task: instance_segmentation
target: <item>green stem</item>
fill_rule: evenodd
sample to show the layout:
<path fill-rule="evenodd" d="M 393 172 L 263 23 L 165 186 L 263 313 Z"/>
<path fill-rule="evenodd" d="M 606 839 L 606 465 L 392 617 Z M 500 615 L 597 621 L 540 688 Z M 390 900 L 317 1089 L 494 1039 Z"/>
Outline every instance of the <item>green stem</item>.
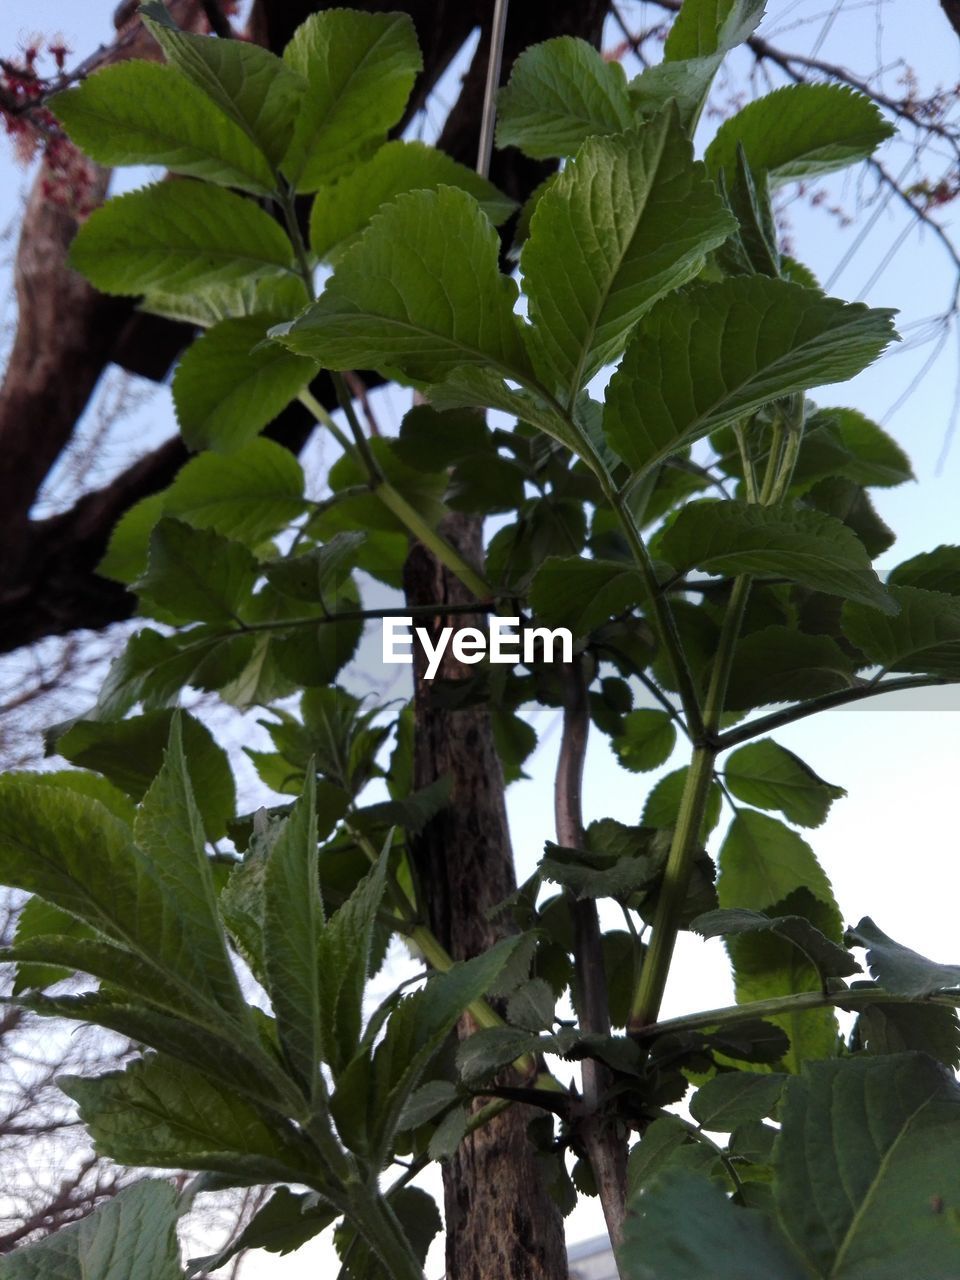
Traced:
<path fill-rule="evenodd" d="M 739 1005 L 722 1007 L 669 1019 L 644 1026 L 631 1034 L 645 1041 L 667 1034 L 729 1026 L 748 1021 L 771 1018 L 819 1008 L 835 1007 L 845 1011 L 855 1011 L 873 1004 L 884 1003 L 914 1004 L 919 1006 L 930 1005 L 955 1008 L 960 1004 L 960 993 L 952 996 L 940 995 L 919 999 L 898 995 L 875 987 L 834 992 L 811 991 Z"/>
<path fill-rule="evenodd" d="M 494 590 L 479 572 L 466 561 L 454 547 L 435 531 L 388 481 L 383 480 L 374 487 L 374 492 L 380 500 L 401 522 L 416 540 L 423 544 L 443 564 L 481 601 L 491 600 L 495 594 Z"/>
<path fill-rule="evenodd" d="M 320 401 L 309 391 L 305 389 L 298 394 L 299 401 L 304 405 L 317 421 L 329 430 L 345 453 L 359 462 L 356 451 L 352 443 Z"/>
<path fill-rule="evenodd" d="M 376 1193 L 372 1194 L 365 1188 L 357 1186 L 352 1193 L 350 1216 L 359 1232 L 379 1258 L 390 1280 L 424 1280 L 424 1272 L 406 1237 L 384 1200 Z"/>

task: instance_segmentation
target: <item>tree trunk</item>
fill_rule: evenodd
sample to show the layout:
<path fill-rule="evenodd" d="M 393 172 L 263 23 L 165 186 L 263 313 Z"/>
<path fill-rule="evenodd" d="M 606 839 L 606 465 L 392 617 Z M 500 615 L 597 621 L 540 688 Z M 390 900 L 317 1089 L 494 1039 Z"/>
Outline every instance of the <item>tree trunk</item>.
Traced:
<path fill-rule="evenodd" d="M 494 744 L 489 713 L 484 705 L 449 711 L 432 705 L 422 649 L 415 645 L 414 664 L 415 688 L 414 784 L 419 788 L 445 775 L 452 779 L 451 801 L 413 844 L 416 870 L 427 897 L 431 927 L 456 960 L 487 950 L 509 930 L 509 922 L 490 914 L 517 887 L 505 807 L 503 772 Z M 446 1264 L 448 1280 L 564 1280 L 567 1272 L 562 1216 L 549 1193 L 525 1128 L 537 1112 L 516 1104 L 466 1138 L 443 1171 L 447 1244 Z M 405 570 L 405 591 L 408 604 L 470 603 L 471 593 L 421 545 L 412 547 Z M 440 530 L 472 564 L 482 565 L 482 531 L 479 519 L 455 513 L 444 519 Z M 434 634 L 445 625 L 481 625 L 484 620 L 461 614 L 450 620 L 440 613 L 427 624 Z M 456 678 L 470 673 L 446 653 L 439 677 Z M 460 1038 L 474 1030 L 468 1015 L 460 1022 Z"/>

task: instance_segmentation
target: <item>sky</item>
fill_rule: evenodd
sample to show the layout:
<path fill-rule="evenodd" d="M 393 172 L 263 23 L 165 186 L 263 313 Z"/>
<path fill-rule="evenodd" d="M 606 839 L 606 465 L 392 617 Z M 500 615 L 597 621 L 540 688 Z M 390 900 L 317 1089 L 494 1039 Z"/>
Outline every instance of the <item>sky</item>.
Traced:
<path fill-rule="evenodd" d="M 807 719 L 778 732 L 777 739 L 847 793 L 822 829 L 807 834 L 831 879 L 847 923 L 868 915 L 896 939 L 940 961 L 958 961 L 955 916 L 960 890 L 960 851 L 953 812 L 960 754 L 960 697 L 933 690 Z M 957 495 L 960 484 L 960 440 L 942 457 L 954 402 L 958 363 L 955 333 L 924 373 L 932 348 L 915 342 L 931 331 L 929 319 L 948 308 L 954 284 L 953 268 L 932 234 L 908 223 L 895 201 L 871 200 L 873 185 L 862 172 L 831 182 L 829 204 L 837 203 L 854 219 L 851 227 L 799 196 L 786 208 L 793 250 L 837 296 L 898 308 L 903 343 L 855 381 L 819 393 L 820 402 L 850 405 L 884 423 L 912 458 L 918 482 L 874 495 L 880 514 L 900 537 L 880 563 L 887 568 L 924 549 L 959 540 Z M 960 46 L 934 0 L 890 0 L 886 3 L 818 0 L 772 0 L 760 33 L 792 52 L 811 52 L 865 75 L 884 65 L 884 90 L 894 98 L 902 92 L 903 64 L 913 65 L 923 87 L 957 83 Z M 114 0 L 5 0 L 0 7 L 0 54 L 10 54 L 32 31 L 63 32 L 76 53 L 84 55 L 110 36 Z M 546 713 L 535 722 L 542 741 L 524 780 L 510 788 L 508 800 L 519 877 L 530 873 L 550 835 L 552 774 L 558 738 L 556 718 Z M 683 935 L 664 1004 L 665 1016 L 728 1003 L 733 997 L 722 948 Z M 684 762 L 680 753 L 656 774 L 624 775 L 604 743 L 596 742 L 588 758 L 585 792 L 586 819 L 610 816 L 637 822 L 647 792 L 661 774 Z M 322 1238 L 289 1258 L 254 1254 L 244 1268 L 244 1280 L 307 1280 L 335 1265 L 330 1243 Z M 124 439 L 162 439 L 174 428 L 168 390 L 160 388 L 124 423 L 116 464 L 122 465 Z M 0 229 L 15 220 L 28 179 L 0 143 Z M 596 1234 L 603 1228 L 596 1202 L 586 1200 L 567 1223 L 570 1242 Z M 621 7 L 633 31 L 654 20 L 655 6 L 635 2 Z M 903 143 L 893 143 L 879 157 L 894 173 L 909 161 Z M 427 1269 L 431 1278 L 442 1273 L 442 1259 L 434 1250 Z M 910 398 L 891 414 L 916 375 L 924 377 Z M 608 45 L 620 37 L 611 29 Z"/>

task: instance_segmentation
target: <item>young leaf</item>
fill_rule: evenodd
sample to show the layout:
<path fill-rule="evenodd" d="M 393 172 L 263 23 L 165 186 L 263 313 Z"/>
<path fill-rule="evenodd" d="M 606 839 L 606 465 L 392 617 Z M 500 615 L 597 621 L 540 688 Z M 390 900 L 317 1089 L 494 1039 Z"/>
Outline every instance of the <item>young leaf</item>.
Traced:
<path fill-rule="evenodd" d="M 276 187 L 267 159 L 241 128 L 172 67 L 141 61 L 129 61 L 102 68 L 77 86 L 54 96 L 49 105 L 72 139 L 93 160 L 107 166 L 138 165 L 163 165 L 175 172 L 261 195 L 269 195 Z"/>
<path fill-rule="evenodd" d="M 718 502 L 704 500 L 685 506 L 660 539 L 660 550 L 678 572 L 685 573 L 695 567 L 709 573 L 734 575 L 744 573 L 788 578 L 807 587 L 858 602 L 877 617 L 897 611 L 895 602 L 887 595 L 871 566 L 869 556 L 857 537 L 837 519 L 812 510 L 768 507 L 732 501 Z"/>
<path fill-rule="evenodd" d="M 190 346 L 177 366 L 172 387 L 177 417 L 185 444 L 192 450 L 210 448 L 231 453 L 249 442 L 287 406 L 317 373 L 315 364 L 272 343 L 263 343 L 268 329 L 277 317 L 262 314 L 220 321 Z"/>
<path fill-rule="evenodd" d="M 738 146 L 742 146 L 753 171 L 767 173 L 774 184 L 818 177 L 866 158 L 894 132 L 870 97 L 838 84 L 799 84 L 786 86 L 745 106 L 721 125 L 705 154 L 707 166 L 714 175 L 723 169 L 731 176 L 735 169 Z"/>
<path fill-rule="evenodd" d="M 498 236 L 471 196 L 452 187 L 401 195 L 377 214 L 355 245 L 345 253 L 319 300 L 289 326 L 274 333 L 289 349 L 312 357 L 328 368 L 396 368 L 412 378 L 439 381 L 461 366 L 487 366 L 510 378 L 529 377 L 518 324 L 513 312 L 517 286 L 498 271 Z"/>
<path fill-rule="evenodd" d="M 78 1104 L 80 1115 L 95 1141 L 97 1152 L 132 1166 L 210 1170 L 259 1181 L 316 1181 L 317 1171 L 291 1124 L 277 1117 L 269 1123 L 252 1104 L 242 1099 L 228 1086 L 169 1058 L 153 1054 L 130 1063 L 126 1069 L 91 1078 L 61 1076 L 57 1083 Z"/>
<path fill-rule="evenodd" d="M 686 0 L 671 29 L 664 46 L 664 59 L 671 62 L 727 53 L 748 38 L 760 23 L 766 0 Z"/>
<path fill-rule="evenodd" d="M 747 803 L 763 809 L 778 809 L 792 822 L 805 827 L 818 827 L 824 822 L 833 801 L 846 795 L 846 791 L 823 780 L 798 757 L 771 739 L 762 739 L 743 746 L 728 758 L 724 770 L 725 781 L 732 794 Z"/>
<path fill-rule="evenodd" d="M 555 384 L 564 403 L 572 404 L 580 390 L 598 370 L 618 357 L 634 324 L 656 299 L 681 285 L 699 272 L 707 253 L 728 237 L 735 225 L 700 164 L 693 161 L 692 146 L 671 108 L 638 129 L 615 137 L 589 139 L 539 201 L 520 260 L 533 328 L 526 334 L 538 369 L 547 385 Z"/>
<path fill-rule="evenodd" d="M 335 262 L 369 223 L 380 207 L 404 193 L 422 189 L 436 190 L 443 185 L 460 188 L 473 197 L 493 224 L 500 225 L 516 208 L 515 202 L 500 193 L 490 182 L 437 149 L 415 141 L 391 141 L 381 147 L 369 161 L 353 169 L 331 186 L 320 189 L 312 205 L 310 221 L 310 245 L 319 259 Z"/>
<path fill-rule="evenodd" d="M 625 716 L 622 725 L 622 732 L 615 737 L 612 744 L 621 764 L 632 772 L 642 772 L 657 768 L 668 760 L 676 743 L 676 732 L 672 718 L 664 710 L 643 708 L 632 711 Z"/>
<path fill-rule="evenodd" d="M 617 61 L 608 61 L 586 41 L 567 36 L 541 42 L 525 50 L 516 60 L 508 84 L 500 91 L 497 118 L 497 145 L 501 148 L 514 145 L 536 160 L 572 156 L 587 137 L 620 133 L 634 123 L 623 70 Z"/>
<path fill-rule="evenodd" d="M 741 1125 L 766 1118 L 772 1114 L 780 1098 L 787 1076 L 782 1074 L 756 1073 L 737 1071 L 719 1073 L 699 1088 L 690 1101 L 690 1115 L 701 1127 L 710 1131 L 731 1132 Z"/>
<path fill-rule="evenodd" d="M 144 611 L 168 620 L 183 622 L 199 621 L 236 626 L 244 606 L 249 600 L 259 573 L 258 562 L 243 543 L 227 539 L 211 529 L 197 529 L 181 521 L 164 516 L 151 533 L 147 571 L 134 585 Z"/>
<path fill-rule="evenodd" d="M 621 614 L 645 598 L 645 588 L 638 572 L 627 562 L 552 556 L 538 567 L 530 591 L 530 602 L 536 613 L 537 621 L 552 627 L 567 627 L 577 636 L 585 636 L 611 617 Z"/>
<path fill-rule="evenodd" d="M 180 1214 L 177 1191 L 169 1181 L 143 1179 L 119 1191 L 114 1197 L 105 1199 L 94 1213 L 29 1245 L 21 1246 L 5 1257 L 1 1270 L 4 1280 L 117 1280 L 122 1276 L 149 1276 L 151 1280 L 183 1280 L 176 1226 Z"/>
<path fill-rule="evenodd" d="M 641 817 L 642 826 L 658 828 L 671 828 L 676 826 L 690 766 L 682 766 L 660 779 L 648 794 Z M 705 843 L 708 836 L 720 819 L 723 798 L 719 785 L 713 782 L 708 796 L 704 818 L 701 842 Z"/>
<path fill-rule="evenodd" d="M 939 592 L 904 586 L 891 586 L 888 594 L 900 609 L 895 617 L 888 617 L 854 602 L 844 605 L 842 620 L 844 633 L 870 661 L 892 671 L 920 673 L 960 680 L 960 598 Z"/>
<path fill-rule="evenodd" d="M 643 1194 L 633 1200 L 618 1258 L 624 1280 L 702 1280 L 706 1276 L 719 1280 L 808 1280 L 808 1273 L 801 1268 L 773 1224 L 757 1210 L 737 1208 L 722 1189 L 706 1177 L 682 1169 L 665 1171 Z"/>
<path fill-rule="evenodd" d="M 691 928 L 706 938 L 718 937 L 741 937 L 747 934 L 770 934 L 785 940 L 801 951 L 823 978 L 851 975 L 860 971 L 860 967 L 848 950 L 827 938 L 823 932 L 814 926 L 806 916 L 773 914 L 739 908 L 728 908 L 705 913 L 691 922 Z M 806 894 L 806 889 L 794 890 L 794 895 Z M 797 901 L 796 896 L 788 896 L 787 901 Z M 817 914 L 815 906 L 810 914 Z"/>
<path fill-rule="evenodd" d="M 214 39 L 181 31 L 167 24 L 165 7 L 157 0 L 140 6 L 144 21 L 164 51 L 169 62 L 244 132 L 276 168 L 289 144 L 303 89 L 302 81 L 275 54 L 250 41 Z"/>
<path fill-rule="evenodd" d="M 877 927 L 869 917 L 863 917 L 856 927 L 848 930 L 846 936 L 847 944 L 867 948 L 867 961 L 872 975 L 881 987 L 892 994 L 915 999 L 960 987 L 960 965 L 946 965 L 931 961 L 890 938 Z"/>
<path fill-rule="evenodd" d="M 775 1155 L 775 1196 L 781 1227 L 812 1274 L 855 1280 L 865 1275 L 947 1277 L 956 1270 L 957 1232 L 951 1213 L 938 1208 L 950 1194 L 951 1174 L 960 1158 L 960 1087 L 944 1068 L 921 1054 L 903 1054 L 882 1058 L 865 1056 L 804 1065 L 802 1077 L 788 1082 L 780 1113 L 782 1128 Z"/>
<path fill-rule="evenodd" d="M 163 182 L 112 199 L 94 213 L 79 230 L 70 250 L 70 263 L 104 293 L 137 295 L 154 288 L 171 294 L 190 293 L 212 284 L 232 283 L 251 276 L 274 275 L 293 269 L 293 248 L 282 227 L 252 201 L 216 187 L 190 182 Z"/>
<path fill-rule="evenodd" d="M 894 336 L 890 311 L 869 309 L 861 304 L 848 304 L 794 284 L 759 276 L 742 276 L 718 283 L 701 285 L 662 299 L 642 320 L 607 391 L 604 430 L 610 445 L 635 471 L 648 468 L 690 442 L 782 395 L 853 377 L 881 353 Z"/>
<path fill-rule="evenodd" d="M 284 53 L 284 61 L 305 83 L 292 137 L 281 166 L 299 192 L 313 191 L 341 176 L 359 160 L 367 158 L 386 138 L 387 132 L 400 119 L 422 62 L 412 21 L 405 13 L 366 13 L 342 8 L 311 15 L 297 30 Z"/>

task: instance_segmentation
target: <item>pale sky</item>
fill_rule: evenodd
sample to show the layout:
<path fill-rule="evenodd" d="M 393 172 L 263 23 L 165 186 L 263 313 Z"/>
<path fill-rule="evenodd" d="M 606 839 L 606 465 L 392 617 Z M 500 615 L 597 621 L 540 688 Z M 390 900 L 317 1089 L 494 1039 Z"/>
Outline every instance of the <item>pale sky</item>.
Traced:
<path fill-rule="evenodd" d="M 829 874 L 848 924 L 867 914 L 896 939 L 940 961 L 958 961 L 955 918 L 960 891 L 960 852 L 954 814 L 960 723 L 948 696 L 934 690 L 927 698 L 908 697 L 905 707 L 840 710 L 795 724 L 775 735 L 829 781 L 848 789 L 822 829 L 806 834 Z M 957 368 L 957 341 L 953 336 L 915 394 L 885 425 L 911 455 L 919 483 L 873 494 L 880 513 L 900 538 L 880 564 L 887 568 L 925 548 L 960 540 L 956 497 L 960 483 L 960 438 L 939 473 L 935 471 L 952 406 Z M 960 46 L 934 0 L 891 0 L 882 6 L 883 38 L 877 50 L 874 5 L 844 0 L 818 52 L 865 75 L 880 63 L 889 66 L 884 88 L 896 97 L 901 58 L 916 68 L 923 87 L 957 82 Z M 917 322 L 945 309 L 952 290 L 951 266 L 930 235 L 913 228 L 875 280 L 875 269 L 905 230 L 904 217 L 894 201 L 881 211 L 844 270 L 829 286 L 839 296 L 855 300 L 868 285 L 865 301 L 900 308 L 900 332 L 913 339 Z M 0 54 L 13 52 L 21 35 L 62 30 L 80 55 L 109 37 L 112 0 L 6 0 L 0 8 Z M 545 714 L 537 724 L 542 743 L 528 770 L 530 779 L 512 787 L 508 799 L 520 879 L 531 871 L 552 831 L 551 787 L 558 726 Z M 727 1003 L 732 992 L 720 944 L 701 944 L 685 934 L 663 1008 L 666 1016 Z M 586 816 L 637 821 L 647 792 L 662 773 L 684 762 L 680 754 L 655 775 L 624 774 L 599 739 L 587 763 Z M 820 402 L 852 405 L 881 422 L 931 350 L 904 345 L 854 382 L 819 395 Z M 876 205 L 870 207 L 851 230 L 841 230 L 830 216 L 796 201 L 790 211 L 795 251 L 826 284 Z M 252 1254 L 243 1271 L 245 1280 L 304 1280 L 335 1273 L 336 1259 L 324 1236 L 289 1258 Z M 799 21 L 830 10 L 819 0 L 772 0 L 762 33 L 791 51 L 808 52 L 823 23 L 800 27 Z M 125 426 L 130 438 L 163 438 L 173 427 L 169 395 L 161 389 L 140 416 Z M 0 228 L 14 218 L 26 179 L 0 141 Z M 596 1201 L 585 1201 L 567 1223 L 570 1242 L 597 1234 L 603 1228 Z M 855 214 L 863 179 L 857 172 L 830 187 Z M 622 6 L 635 29 L 654 19 L 654 5 Z M 896 172 L 906 161 L 903 151 L 892 147 L 884 159 Z M 436 1248 L 429 1259 L 428 1276 L 442 1274 L 442 1256 Z"/>

